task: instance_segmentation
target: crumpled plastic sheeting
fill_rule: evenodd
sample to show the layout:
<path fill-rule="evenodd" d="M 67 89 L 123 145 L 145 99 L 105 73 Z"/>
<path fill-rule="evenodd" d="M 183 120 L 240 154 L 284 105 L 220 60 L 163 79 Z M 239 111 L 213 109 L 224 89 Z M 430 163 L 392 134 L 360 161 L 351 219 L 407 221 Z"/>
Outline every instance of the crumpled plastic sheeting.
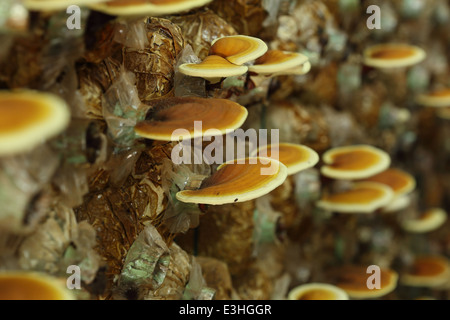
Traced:
<path fill-rule="evenodd" d="M 214 300 L 231 300 L 233 290 L 233 286 L 231 276 L 227 264 L 220 260 L 214 258 L 202 256 L 196 256 L 195 261 L 201 266 L 202 270 L 202 275 L 204 278 L 208 287 L 213 289 L 215 291 Z"/>
<path fill-rule="evenodd" d="M 266 19 L 267 13 L 262 5 L 262 0 L 217 0 L 212 2 L 209 6 L 212 9 L 220 16 L 230 23 L 236 30 L 240 34 L 254 36 L 258 36 L 262 28 L 262 22 Z"/>
<path fill-rule="evenodd" d="M 60 201 L 69 207 L 75 207 L 81 205 L 83 202 L 83 198 L 89 191 L 87 179 L 87 174 L 85 169 L 81 167 L 77 167 L 69 164 L 65 164 L 59 167 L 57 172 L 53 181 L 57 186 L 61 193 L 61 197 Z"/>
<path fill-rule="evenodd" d="M 136 77 L 136 85 L 141 101 L 149 105 L 153 99 L 172 95 L 174 70 L 177 59 L 185 45 L 183 36 L 179 27 L 167 19 L 149 18 L 145 25 L 149 43 L 145 50 L 141 50 L 125 47 L 121 51 L 121 55 L 115 55 L 108 61 L 123 63 L 126 69 L 133 72 Z"/>
<path fill-rule="evenodd" d="M 166 19 L 149 17 L 144 23 L 148 44 L 142 49 L 122 45 L 113 40 L 116 33 L 116 22 L 106 23 L 96 34 L 94 38 L 99 44 L 99 50 L 89 51 L 85 58 L 91 63 L 80 64 L 77 69 L 80 80 L 80 90 L 87 106 L 88 110 L 87 116 L 101 119 L 100 104 L 101 97 L 122 73 L 122 68 L 133 73 L 135 77 L 134 85 L 136 86 L 139 98 L 143 103 L 151 105 L 153 100 L 173 96 L 173 85 L 174 67 L 181 52 L 184 47 L 184 40 L 179 26 Z M 126 43 L 135 46 L 140 46 L 141 39 L 130 39 L 140 32 L 128 32 Z M 121 37 L 115 39 L 123 42 Z"/>
<path fill-rule="evenodd" d="M 76 73 L 74 64 L 66 63 L 59 71 L 58 79 L 59 80 L 45 86 L 45 90 L 59 96 L 69 104 L 72 119 L 83 119 L 87 118 L 86 116 L 88 108 L 79 89 L 78 85 L 79 81 Z"/>
<path fill-rule="evenodd" d="M 305 210 L 305 211 L 311 207 L 315 206 L 315 202 L 320 199 L 321 187 L 320 174 L 318 170 L 313 168 L 300 172 L 294 176 L 294 181 L 295 189 L 294 191 L 296 203 L 300 210 Z"/>
<path fill-rule="evenodd" d="M 313 66 L 319 64 L 320 56 L 326 51 L 332 51 L 336 55 L 342 54 L 347 40 L 346 35 L 339 30 L 333 15 L 322 1 L 305 1 L 298 4 L 292 13 L 293 18 L 295 19 L 298 31 L 296 43 L 301 48 L 303 53 L 310 57 L 310 61 Z M 323 45 L 325 42 L 326 46 Z"/>
<path fill-rule="evenodd" d="M 268 15 L 264 21 L 263 24 L 264 27 L 267 27 L 276 25 L 281 3 L 284 0 L 262 0 L 262 6 L 268 14 Z"/>
<path fill-rule="evenodd" d="M 67 277 L 67 268 L 71 265 L 76 265 L 80 267 L 81 273 L 81 280 L 88 284 L 92 282 L 95 277 L 100 264 L 100 258 L 93 248 L 96 241 L 96 235 L 95 231 L 91 225 L 84 221 L 77 223 L 73 210 L 67 207 L 61 205 L 57 205 L 52 208 L 46 221 L 42 223 L 36 231 L 24 240 L 18 251 L 19 263 L 22 269 L 40 271 L 52 274 L 58 276 Z"/>
<path fill-rule="evenodd" d="M 137 89 L 135 85 L 135 78 L 134 74 L 122 68 L 121 73 L 104 95 L 102 101 L 103 116 L 107 123 L 108 127 L 108 132 L 110 136 L 117 145 L 124 147 L 133 145 L 135 141 L 135 136 L 134 127 L 138 121 L 145 119 L 144 109 L 140 108 L 141 102 L 139 98 Z"/>
<path fill-rule="evenodd" d="M 30 201 L 51 179 L 59 163 L 57 155 L 45 145 L 26 154 L 3 158 L 0 162 L 0 201 L 2 204 L 2 210 L 0 210 L 0 220 L 2 220 L 2 225 L 13 230 L 18 230 L 26 227 L 31 229 L 39 219 L 39 216 L 31 216 L 27 217 L 27 226 L 23 225 L 27 207 Z"/>
<path fill-rule="evenodd" d="M 128 286 L 132 283 L 133 286 L 139 287 L 143 286 L 150 290 L 156 290 L 161 286 L 167 274 L 170 261 L 170 256 L 169 249 L 159 233 L 153 225 L 149 225 L 141 232 L 128 251 L 118 283 L 119 291 L 121 286 Z"/>
<path fill-rule="evenodd" d="M 194 256 L 191 256 L 191 268 L 189 280 L 184 291 L 183 298 L 185 300 L 212 300 L 215 295 L 215 290 L 211 288 L 207 287 L 206 282 L 202 274 L 202 269 L 200 264 L 196 260 Z"/>
<path fill-rule="evenodd" d="M 149 45 L 149 43 L 145 26 L 145 22 L 142 18 L 137 20 L 126 20 L 118 21 L 115 26 L 114 41 L 115 41 L 127 47 L 143 50 Z"/>
<path fill-rule="evenodd" d="M 254 212 L 254 227 L 253 236 L 254 242 L 253 255 L 257 256 L 259 251 L 261 250 L 261 245 L 265 243 L 277 243 L 277 236 L 276 232 L 278 220 L 281 218 L 281 213 L 273 209 L 270 202 L 271 200 L 271 195 L 266 195 L 259 198 L 255 201 L 256 208 Z"/>
<path fill-rule="evenodd" d="M 166 276 L 161 286 L 156 290 L 149 290 L 144 297 L 145 300 L 178 300 L 182 299 L 184 290 L 189 280 L 191 268 L 190 256 L 175 243 L 172 243 L 169 249 L 170 255 L 170 262 Z"/>
<path fill-rule="evenodd" d="M 108 144 L 106 135 L 104 133 L 105 126 L 104 122 L 84 119 L 72 119 L 71 123 L 64 133 L 59 136 L 58 139 L 52 141 L 51 145 L 60 155 L 65 163 L 76 165 L 96 164 L 98 165 L 104 163 L 106 160 L 108 155 L 107 148 Z"/>
<path fill-rule="evenodd" d="M 337 111 L 325 105 L 322 109 L 322 113 L 328 126 L 329 135 L 330 139 L 330 146 L 333 147 L 364 141 L 363 139 L 364 135 L 360 128 L 353 117 L 347 113 Z"/>
<path fill-rule="evenodd" d="M 279 129 L 279 137 L 280 141 L 303 144 L 308 146 L 319 152 L 323 151 L 329 148 L 331 135 L 328 130 L 329 122 L 325 121 L 324 115 L 314 106 L 306 106 L 297 102 L 288 100 L 282 100 L 271 103 L 268 107 L 266 118 L 267 118 L 267 129 Z M 334 124 L 337 121 L 333 120 Z"/>
<path fill-rule="evenodd" d="M 190 45 L 186 45 L 186 46 L 181 53 L 176 65 L 175 69 L 174 84 L 174 93 L 176 97 L 191 96 L 206 97 L 206 80 L 202 78 L 198 77 L 193 77 L 185 75 L 179 71 L 179 66 L 185 63 L 190 63 L 197 64 L 203 61 L 197 57 Z"/>
<path fill-rule="evenodd" d="M 128 177 L 132 172 L 142 152 L 141 148 L 127 148 L 117 153 L 112 154 L 105 165 L 105 169 L 110 172 L 110 176 L 109 180 L 111 185 L 117 187 L 121 187 L 125 182 Z"/>
<path fill-rule="evenodd" d="M 48 30 L 46 34 L 46 44 L 43 48 L 41 61 L 42 65 L 42 81 L 39 89 L 47 90 L 57 82 L 58 78 L 67 67 L 73 67 L 76 60 L 77 60 L 83 55 L 84 51 L 83 39 L 84 33 L 83 29 L 79 30 L 75 29 L 71 30 L 67 28 L 67 13 L 64 11 L 53 14 L 48 22 Z M 88 14 L 87 10 L 81 10 L 81 18 L 82 22 L 85 22 Z"/>
<path fill-rule="evenodd" d="M 195 55 L 201 60 L 205 59 L 209 54 L 210 48 L 213 41 L 224 36 L 237 35 L 236 30 L 227 22 L 211 10 L 206 9 L 201 11 L 190 14 L 170 17 L 170 20 L 181 27 L 182 33 L 187 45 L 191 46 Z"/>
<path fill-rule="evenodd" d="M 176 193 L 187 188 L 196 188 L 200 187 L 202 181 L 210 174 L 206 166 L 198 166 L 201 168 L 192 169 L 185 165 L 175 165 L 169 160 L 165 160 L 162 169 L 162 176 L 164 177 L 162 186 L 169 200 L 166 210 L 163 217 L 163 220 L 171 233 L 184 233 L 191 228 L 196 228 L 199 224 L 199 217 L 202 213 L 197 204 L 189 204 L 180 202 L 176 198 Z"/>

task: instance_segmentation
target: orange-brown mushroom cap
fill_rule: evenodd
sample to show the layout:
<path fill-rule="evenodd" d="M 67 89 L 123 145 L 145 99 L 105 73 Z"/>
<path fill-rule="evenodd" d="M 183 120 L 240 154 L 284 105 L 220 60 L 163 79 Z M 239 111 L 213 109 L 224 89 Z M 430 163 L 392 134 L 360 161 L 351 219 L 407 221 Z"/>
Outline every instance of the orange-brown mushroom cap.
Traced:
<path fill-rule="evenodd" d="M 450 278 L 450 267 L 448 259 L 442 256 L 420 256 L 415 258 L 412 264 L 401 276 L 401 283 L 408 286 L 423 287 L 436 287 L 445 284 Z"/>
<path fill-rule="evenodd" d="M 385 170 L 389 167 L 391 162 L 390 157 L 386 152 L 377 148 L 367 145 L 357 145 L 353 146 L 339 147 L 331 149 L 324 153 L 323 158 L 324 165 L 321 169 L 321 173 L 325 176 L 335 179 L 348 179 L 348 180 L 368 178 Z"/>
<path fill-rule="evenodd" d="M 349 300 L 347 293 L 342 289 L 336 286 L 330 284 L 320 283 L 309 283 L 302 285 L 298 286 L 289 291 L 288 296 L 288 300 Z"/>
<path fill-rule="evenodd" d="M 277 73 L 279 74 L 286 70 L 288 71 L 294 68 L 297 68 L 308 62 L 308 58 L 304 55 L 299 53 L 283 51 L 279 50 L 269 50 L 262 56 L 256 60 L 254 65 L 249 66 L 249 71 L 262 75 L 268 75 Z"/>
<path fill-rule="evenodd" d="M 280 143 L 276 145 L 269 145 L 261 147 L 256 151 L 256 155 L 264 157 L 269 157 L 277 160 L 283 163 L 287 167 L 288 171 L 288 175 L 292 175 L 307 169 L 315 166 L 319 162 L 319 157 L 317 153 L 309 147 L 302 145 L 287 143 Z"/>
<path fill-rule="evenodd" d="M 248 70 L 248 66 L 242 66 L 236 65 L 221 57 L 216 55 L 210 55 L 205 58 L 202 62 L 197 64 L 191 63 L 182 64 L 179 68 L 180 72 L 186 75 L 194 77 L 199 77 L 203 78 L 212 82 L 217 82 L 217 78 L 218 79 L 226 77 L 237 76 L 245 74 Z"/>
<path fill-rule="evenodd" d="M 203 6 L 212 1 L 213 0 L 109 0 L 108 2 L 90 5 L 90 8 L 110 15 L 123 16 L 156 16 L 179 13 Z"/>
<path fill-rule="evenodd" d="M 215 173 L 203 181 L 199 189 L 195 190 L 184 190 L 177 193 L 176 197 L 180 202 L 217 205 L 248 201 L 262 196 L 270 192 L 282 184 L 285 180 L 287 176 L 287 168 L 280 162 L 274 159 L 257 157 L 252 157 L 244 159 L 233 160 L 221 165 Z"/>
<path fill-rule="evenodd" d="M 383 69 L 398 68 L 411 66 L 421 62 L 426 58 L 426 54 L 424 50 L 418 47 L 406 44 L 400 44 L 390 43 L 388 44 L 382 44 L 373 46 L 365 50 L 363 60 L 365 65 L 377 68 Z"/>
<path fill-rule="evenodd" d="M 232 36 L 227 36 L 214 40 L 211 47 L 210 52 L 211 55 L 217 55 L 226 59 L 230 62 L 236 65 L 243 65 L 243 64 L 257 59 L 267 52 L 268 48 L 265 42 L 260 39 L 253 37 L 241 35 L 234 35 Z"/>
<path fill-rule="evenodd" d="M 407 194 L 411 192 L 415 189 L 416 183 L 414 177 L 410 174 L 402 170 L 393 168 L 390 168 L 380 173 L 365 179 L 362 181 L 368 181 L 381 183 L 386 185 L 390 187 L 394 192 L 396 197 L 399 197 Z"/>
<path fill-rule="evenodd" d="M 433 91 L 429 93 L 420 94 L 416 99 L 419 104 L 426 106 L 432 107 L 443 108 L 450 107 L 450 88 L 445 88 L 447 89 L 442 89 Z"/>
<path fill-rule="evenodd" d="M 371 289 L 368 285 L 368 280 L 371 275 L 372 274 L 367 272 L 367 266 L 360 266 L 350 265 L 341 267 L 336 273 L 337 277 L 336 282 L 336 286 L 344 290 L 348 294 L 350 298 L 359 299 L 363 299 L 380 298 L 390 293 L 396 289 L 398 280 L 398 273 L 388 268 L 380 268 L 380 289 L 375 288 Z"/>
<path fill-rule="evenodd" d="M 170 98 L 161 100 L 151 108 L 152 113 L 149 119 L 138 123 L 135 127 L 135 132 L 140 136 L 149 139 L 165 141 L 178 141 L 182 139 L 198 138 L 202 136 L 216 136 L 218 132 L 224 134 L 229 130 L 233 130 L 239 128 L 246 120 L 248 113 L 246 109 L 240 105 L 229 100 L 223 99 L 188 97 L 182 97 L 180 98 Z M 195 121 L 201 121 L 201 130 L 196 130 L 195 125 Z"/>
<path fill-rule="evenodd" d="M 439 208 L 432 208 L 423 213 L 421 216 L 416 219 L 409 219 L 402 221 L 401 225 L 403 229 L 409 232 L 414 233 L 423 233 L 430 232 L 437 229 L 443 225 L 447 219 L 447 213 L 443 209 Z"/>
<path fill-rule="evenodd" d="M 351 189 L 332 194 L 325 194 L 317 203 L 318 207 L 332 212 L 349 213 L 369 213 L 373 212 L 389 203 L 393 197 L 393 190 L 383 184 L 372 182 L 361 182 L 353 185 Z"/>
<path fill-rule="evenodd" d="M 69 6 L 74 5 L 80 6 L 103 3 L 109 0 L 24 0 L 23 3 L 25 7 L 29 10 L 38 11 L 50 11 L 67 9 Z"/>
<path fill-rule="evenodd" d="M 0 300 L 74 300 L 74 297 L 66 287 L 65 281 L 49 276 L 45 274 L 36 272 L 14 271 L 0 271 Z"/>
<path fill-rule="evenodd" d="M 66 103 L 58 97 L 52 94 L 28 90 L 22 90 L 18 91 L 0 91 L 0 156 L 13 154 L 30 150 L 52 137 L 60 133 L 68 126 L 70 119 L 70 112 Z"/>

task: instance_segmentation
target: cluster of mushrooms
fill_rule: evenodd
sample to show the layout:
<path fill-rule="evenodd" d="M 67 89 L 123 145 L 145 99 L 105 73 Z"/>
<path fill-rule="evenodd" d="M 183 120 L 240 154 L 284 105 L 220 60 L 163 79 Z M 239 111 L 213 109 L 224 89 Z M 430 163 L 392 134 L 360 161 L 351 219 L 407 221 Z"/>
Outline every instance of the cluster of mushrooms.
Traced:
<path fill-rule="evenodd" d="M 157 77 L 177 78 L 170 94 L 142 99 L 137 83 L 144 83 L 140 63 L 133 71 L 114 64 L 134 49 L 142 55 L 157 56 L 154 52 L 129 47 L 133 32 L 142 32 L 139 17 L 156 17 L 183 14 L 210 5 L 214 0 L 95 0 L 25 0 L 10 1 L 9 28 L 21 30 L 29 13 L 40 14 L 47 18 L 74 4 L 107 19 L 105 25 L 115 21 L 129 33 L 121 38 L 119 29 L 103 28 L 97 47 L 87 49 L 82 62 L 76 61 L 77 75 L 65 71 L 52 78 L 51 90 L 44 85 L 17 86 L 2 83 L 0 94 L 0 198 L 6 204 L 0 211 L 0 299 L 191 299 L 202 300 L 240 298 L 231 288 L 235 282 L 245 283 L 250 277 L 245 262 L 252 254 L 246 250 L 260 240 L 268 255 L 283 239 L 282 228 L 289 228 L 289 206 L 284 207 L 283 201 L 294 203 L 292 185 L 298 181 L 305 190 L 314 185 L 304 181 L 313 170 L 318 171 L 319 197 L 308 197 L 306 209 L 317 215 L 310 227 L 333 217 L 354 219 L 355 227 L 376 215 L 390 217 L 412 207 L 418 184 L 413 174 L 395 166 L 388 152 L 375 145 L 362 143 L 317 150 L 309 145 L 280 140 L 248 148 L 244 157 L 213 163 L 173 164 L 169 156 L 182 145 L 191 142 L 202 150 L 210 148 L 206 142 L 217 141 L 238 129 L 252 130 L 255 117 L 259 121 L 270 101 L 270 91 L 289 77 L 301 83 L 315 65 L 309 56 L 299 52 L 271 48 L 260 38 L 242 34 L 221 35 L 211 39 L 207 55 L 200 59 L 188 51 L 173 57 L 175 76 L 158 73 Z M 398 286 L 436 288 L 448 286 L 450 282 L 450 262 L 446 256 L 429 254 L 412 257 L 408 270 L 397 270 L 381 260 L 380 288 L 368 288 L 368 264 L 336 264 L 318 281 L 301 283 L 283 277 L 278 283 L 281 294 L 274 298 L 293 300 L 338 300 L 383 298 L 396 290 Z M 361 64 L 389 82 L 426 59 L 427 53 L 417 46 L 393 43 L 370 46 L 361 55 Z M 396 221 L 395 228 L 411 236 L 413 241 L 442 227 L 448 221 L 445 208 L 429 207 L 419 214 Z M 443 88 L 414 96 L 416 105 L 432 108 L 440 118 L 450 120 L 450 88 Z M 70 265 L 80 266 L 83 288 L 69 289 L 66 268 Z M 164 47 L 174 31 L 166 26 L 155 46 Z M 258 223 L 259 238 L 249 230 L 245 223 Z M 220 238 L 222 230 L 227 228 L 236 232 L 229 238 Z M 92 92 L 82 86 L 82 80 L 98 86 Z M 252 100 L 263 100 L 261 109 L 250 108 Z M 46 250 L 37 249 L 41 240 L 52 244 Z M 207 247 L 213 234 L 222 243 Z M 82 101 L 87 110 L 78 110 L 74 101 Z M 189 87 L 188 94 L 175 94 L 183 86 Z M 184 159 L 196 158 L 182 149 Z M 112 79 L 104 80 L 100 74 L 104 71 Z M 261 173 L 268 168 L 276 168 L 268 174 Z M 300 209 L 295 207 L 293 215 L 298 217 Z M 81 80 L 72 86 L 71 77 Z M 239 246 L 239 236 L 247 242 Z M 201 122 L 201 131 L 197 130 L 196 122 Z M 121 208 L 119 217 L 113 209 Z M 119 191 L 133 199 L 128 201 Z"/>

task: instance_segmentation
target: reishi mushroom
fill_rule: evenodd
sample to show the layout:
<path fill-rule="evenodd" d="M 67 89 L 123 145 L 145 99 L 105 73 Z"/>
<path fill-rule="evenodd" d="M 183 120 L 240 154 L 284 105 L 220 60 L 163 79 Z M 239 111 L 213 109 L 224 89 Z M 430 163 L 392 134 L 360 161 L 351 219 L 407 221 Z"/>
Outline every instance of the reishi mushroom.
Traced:
<path fill-rule="evenodd" d="M 450 107 L 450 88 L 447 88 L 443 89 L 437 90 L 427 93 L 421 94 L 417 97 L 416 101 L 420 104 L 425 106 L 439 108 L 443 108 Z"/>
<path fill-rule="evenodd" d="M 394 191 L 394 198 L 391 203 L 386 206 L 383 210 L 385 212 L 391 212 L 400 210 L 406 208 L 410 203 L 410 199 L 409 194 L 414 190 L 416 186 L 416 182 L 414 177 L 409 173 L 399 169 L 394 168 L 390 168 L 380 173 L 365 179 L 362 181 L 376 182 L 384 184 L 389 187 Z"/>
<path fill-rule="evenodd" d="M 283 71 L 276 72 L 271 75 L 273 77 L 285 75 L 296 75 L 296 76 L 308 74 L 312 67 L 312 66 L 310 62 L 308 61 L 303 64 L 299 66 L 289 69 L 281 70 Z"/>
<path fill-rule="evenodd" d="M 380 173 L 370 177 L 363 180 L 364 181 L 376 182 L 384 184 L 390 187 L 394 191 L 396 198 L 407 194 L 411 192 L 415 189 L 416 183 L 414 177 L 410 174 L 402 170 L 393 168 L 390 168 Z"/>
<path fill-rule="evenodd" d="M 368 178 L 385 170 L 389 167 L 391 162 L 390 157 L 386 152 L 377 148 L 367 145 L 355 145 L 353 146 L 339 147 L 331 149 L 324 153 L 322 157 L 324 164 L 321 168 L 321 172 L 324 176 L 335 179 L 343 179 L 348 180 Z"/>
<path fill-rule="evenodd" d="M 146 15 L 155 16 L 173 14 L 182 12 L 206 5 L 213 0 L 131 0 L 133 1 L 125 0 L 110 0 L 110 1 L 102 3 L 90 5 L 90 8 L 110 15 L 123 16 L 148 16 Z"/>
<path fill-rule="evenodd" d="M 416 46 L 405 44 L 389 43 L 387 44 L 381 44 L 370 47 L 364 51 L 363 57 L 363 61 L 365 65 L 376 68 L 383 69 L 401 68 L 411 66 L 421 62 L 426 58 L 426 54 L 424 50 Z"/>
<path fill-rule="evenodd" d="M 222 78 L 226 77 L 237 76 L 245 74 L 248 70 L 247 66 L 236 65 L 230 62 L 224 58 L 216 55 L 211 55 L 206 57 L 203 61 L 197 64 L 193 63 L 186 63 L 179 66 L 180 72 L 188 76 L 204 78 L 212 83 L 216 83 Z"/>
<path fill-rule="evenodd" d="M 296 287 L 289 291 L 288 296 L 288 300 L 349 300 L 348 294 L 342 289 L 336 286 L 330 284 L 322 283 L 308 283 Z"/>
<path fill-rule="evenodd" d="M 383 297 L 396 289 L 398 281 L 398 273 L 392 269 L 386 268 L 380 268 L 380 288 L 369 288 L 367 284 L 369 276 L 367 272 L 367 266 L 347 265 L 338 269 L 337 272 L 336 286 L 344 290 L 348 294 L 350 298 L 357 299 L 371 299 Z"/>
<path fill-rule="evenodd" d="M 423 287 L 437 287 L 444 284 L 450 280 L 450 265 L 448 260 L 446 257 L 440 256 L 425 255 L 416 257 L 411 265 L 401 276 L 401 283 L 406 286 Z"/>
<path fill-rule="evenodd" d="M 315 166 L 319 162 L 319 157 L 317 153 L 312 149 L 307 146 L 289 143 L 280 143 L 276 145 L 267 145 L 260 148 L 256 150 L 256 155 L 275 159 L 283 163 L 287 167 L 288 171 L 288 175 L 292 175 L 307 169 Z"/>
<path fill-rule="evenodd" d="M 241 65 L 255 60 L 264 55 L 268 49 L 267 44 L 259 38 L 242 35 L 234 35 L 232 36 L 227 36 L 219 38 L 213 41 L 210 50 L 210 55 L 217 55 L 226 59 L 230 62 L 236 65 Z"/>
<path fill-rule="evenodd" d="M 13 271 L 0 271 L 0 300 L 75 300 L 75 298 L 67 288 L 64 280 L 61 280 L 39 272 Z"/>
<path fill-rule="evenodd" d="M 282 184 L 287 179 L 287 169 L 285 165 L 274 159 L 258 157 L 248 157 L 250 158 L 232 160 L 225 163 L 218 167 L 217 171 L 209 177 L 202 181 L 200 188 L 196 190 L 186 190 L 180 191 L 176 194 L 176 198 L 181 202 L 190 203 L 218 205 L 247 201 L 258 198 L 272 191 Z M 264 172 L 266 170 L 271 172 Z"/>
<path fill-rule="evenodd" d="M 246 120 L 248 113 L 246 108 L 234 102 L 224 99 L 189 97 L 182 97 L 180 98 L 170 98 L 164 99 L 152 106 L 147 120 L 139 122 L 135 127 L 135 132 L 140 136 L 149 139 L 164 141 L 179 141 L 180 137 L 183 139 L 192 139 L 204 136 L 208 136 L 208 129 L 210 135 L 224 134 L 229 130 L 233 130 L 239 128 Z M 201 121 L 201 130 L 196 130 L 195 125 L 195 121 Z M 184 131 L 179 134 L 175 134 L 179 128 Z"/>
<path fill-rule="evenodd" d="M 317 203 L 318 207 L 332 212 L 349 213 L 371 213 L 386 205 L 392 200 L 394 193 L 390 188 L 382 184 L 374 182 L 362 182 L 353 184 L 351 189 L 332 194 L 324 194 L 321 199 Z"/>
<path fill-rule="evenodd" d="M 254 65 L 249 66 L 249 71 L 256 73 L 259 75 L 268 75 L 281 74 L 284 72 L 292 72 L 293 69 L 297 70 L 299 69 L 304 70 L 308 70 L 303 68 L 303 64 L 308 63 L 308 57 L 302 54 L 294 52 L 290 52 L 278 50 L 269 50 L 262 56 L 256 60 Z"/>
<path fill-rule="evenodd" d="M 68 126 L 70 119 L 70 111 L 65 101 L 52 94 L 29 90 L 7 91 L 0 91 L 0 156 L 5 155 L 10 155 L 28 151 L 63 131 Z"/>
<path fill-rule="evenodd" d="M 432 231 L 437 229 L 443 225 L 447 219 L 447 213 L 443 209 L 439 208 L 433 208 L 428 210 L 416 219 L 407 219 L 402 221 L 401 225 L 403 229 L 409 232 L 414 233 L 424 233 Z"/>

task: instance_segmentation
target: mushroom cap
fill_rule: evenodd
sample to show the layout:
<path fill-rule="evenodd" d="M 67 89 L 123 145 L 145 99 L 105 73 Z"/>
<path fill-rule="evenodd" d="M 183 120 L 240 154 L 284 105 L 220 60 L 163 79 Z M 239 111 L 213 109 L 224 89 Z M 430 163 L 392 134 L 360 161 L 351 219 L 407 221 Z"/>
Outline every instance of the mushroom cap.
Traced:
<path fill-rule="evenodd" d="M 104 3 L 90 5 L 90 8 L 110 15 L 121 16 L 158 16 L 179 13 L 203 6 L 211 2 L 213 0 L 130 0 L 109 0 L 108 2 Z"/>
<path fill-rule="evenodd" d="M 385 170 L 390 166 L 391 160 L 389 155 L 384 151 L 368 145 L 355 145 L 353 146 L 339 147 L 331 149 L 324 153 L 322 159 L 325 164 L 321 169 L 321 173 L 325 176 L 336 179 L 346 179 L 350 180 L 355 179 L 361 179 L 368 178 Z"/>
<path fill-rule="evenodd" d="M 50 276 L 46 274 L 36 272 L 14 271 L 0 271 L 0 300 L 75 300 L 75 298 L 67 288 L 65 281 Z"/>
<path fill-rule="evenodd" d="M 389 213 L 390 213 L 402 210 L 406 208 L 410 205 L 411 201 L 411 199 L 409 195 L 405 195 L 401 196 L 395 196 L 394 198 L 389 204 L 382 208 L 382 212 Z"/>
<path fill-rule="evenodd" d="M 268 145 L 258 148 L 255 153 L 259 156 L 265 157 L 269 157 L 277 160 L 281 162 L 286 166 L 288 171 L 288 175 L 292 175 L 312 167 L 316 165 L 319 161 L 319 157 L 317 153 L 312 149 L 307 146 L 289 143 L 280 143 L 276 145 Z M 278 146 L 277 150 L 273 149 L 273 146 Z"/>
<path fill-rule="evenodd" d="M 372 182 L 361 182 L 353 185 L 350 190 L 344 191 L 329 195 L 325 195 L 317 202 L 317 206 L 328 211 L 344 213 L 371 213 L 391 202 L 393 197 L 393 190 L 383 184 Z"/>
<path fill-rule="evenodd" d="M 179 98 L 169 98 L 161 100 L 153 106 L 151 119 L 140 122 L 135 126 L 135 132 L 140 136 L 149 139 L 164 141 L 179 141 L 180 137 L 186 139 L 198 138 L 202 136 L 206 136 L 217 135 L 217 129 L 221 134 L 225 134 L 229 130 L 233 130 L 239 128 L 246 120 L 248 113 L 246 108 L 234 102 L 224 99 L 189 97 L 183 97 Z M 202 121 L 202 131 L 195 130 L 194 121 Z M 186 135 L 174 135 L 174 130 L 183 129 L 187 130 Z M 215 129 L 216 133 L 211 132 L 207 133 L 206 130 Z"/>
<path fill-rule="evenodd" d="M 310 62 L 308 61 L 303 64 L 297 67 L 291 68 L 292 69 L 287 69 L 282 71 L 273 73 L 272 75 L 273 77 L 277 76 L 288 75 L 302 75 L 306 74 L 310 71 L 312 67 Z"/>
<path fill-rule="evenodd" d="M 449 280 L 450 274 L 450 267 L 448 259 L 442 256 L 420 256 L 415 258 L 415 260 L 406 272 L 402 274 L 401 279 L 402 284 L 409 286 L 420 287 L 436 287 L 445 284 Z"/>
<path fill-rule="evenodd" d="M 28 90 L 22 90 L 18 91 L 0 91 L 0 156 L 29 151 L 46 140 L 60 133 L 68 126 L 70 119 L 70 111 L 65 101 L 52 94 Z"/>
<path fill-rule="evenodd" d="M 208 80 L 211 79 L 215 79 L 225 77 L 238 76 L 244 74 L 248 71 L 248 67 L 236 65 L 221 57 L 216 55 L 210 55 L 205 58 L 202 62 L 197 64 L 193 63 L 189 63 L 183 64 L 179 66 L 179 71 L 184 74 L 190 76 L 196 77 L 200 77 Z"/>
<path fill-rule="evenodd" d="M 445 88 L 447 89 L 436 90 L 429 93 L 423 94 L 418 95 L 417 100 L 416 98 L 417 103 L 421 104 L 422 105 L 432 107 L 443 108 L 450 107 L 450 88 Z"/>
<path fill-rule="evenodd" d="M 83 6 L 92 4 L 96 4 L 108 1 L 109 0 L 24 0 L 23 3 L 25 7 L 29 10 L 38 11 L 49 11 L 64 10 L 68 8 L 69 6 L 74 5 Z"/>
<path fill-rule="evenodd" d="M 363 180 L 368 181 L 381 183 L 386 185 L 390 187 L 394 192 L 396 197 L 399 197 L 407 194 L 413 191 L 416 186 L 416 182 L 414 177 L 410 174 L 402 170 L 397 169 L 393 168 L 390 168 L 378 174 Z"/>
<path fill-rule="evenodd" d="M 369 289 L 367 285 L 367 281 L 371 274 L 367 272 L 367 267 L 363 267 L 351 265 L 339 268 L 339 271 L 337 272 L 338 278 L 336 286 L 344 290 L 348 294 L 350 298 L 359 299 L 364 299 L 379 298 L 390 293 L 396 289 L 398 281 L 398 273 L 388 268 L 380 268 L 380 289 Z"/>
<path fill-rule="evenodd" d="M 330 284 L 320 283 L 311 283 L 302 285 L 296 287 L 291 290 L 288 295 L 288 300 L 349 300 L 349 297 L 346 292 L 342 289 L 336 286 Z"/>
<path fill-rule="evenodd" d="M 363 60 L 364 64 L 375 68 L 386 69 L 408 67 L 422 62 L 426 57 L 426 52 L 422 49 L 418 47 L 406 44 L 389 43 L 387 44 L 381 44 L 373 46 L 365 50 Z"/>
<path fill-rule="evenodd" d="M 210 50 L 210 54 L 220 56 L 226 59 L 230 62 L 237 65 L 243 65 L 243 64 L 257 59 L 267 52 L 268 48 L 265 42 L 260 39 L 253 37 L 241 35 L 233 35 L 219 38 L 213 41 Z"/>
<path fill-rule="evenodd" d="M 407 220 L 403 221 L 401 225 L 403 229 L 409 232 L 414 233 L 424 233 L 429 232 L 435 230 L 443 225 L 447 219 L 447 213 L 443 209 L 439 208 L 433 208 L 428 210 L 418 218 L 416 219 Z"/>
<path fill-rule="evenodd" d="M 177 193 L 176 197 L 180 202 L 217 205 L 248 201 L 262 196 L 270 192 L 282 184 L 287 177 L 287 167 L 280 162 L 274 159 L 258 157 L 248 157 L 250 158 L 229 161 L 221 165 L 214 174 L 204 180 L 198 190 L 184 190 Z M 272 174 L 262 174 L 270 166 Z M 238 162 L 245 162 L 241 164 Z"/>
<path fill-rule="evenodd" d="M 269 50 L 262 56 L 256 60 L 254 65 L 249 66 L 249 71 L 262 75 L 267 75 L 277 73 L 282 73 L 282 71 L 289 71 L 290 69 L 297 68 L 308 62 L 308 57 L 300 53 L 277 50 Z"/>

